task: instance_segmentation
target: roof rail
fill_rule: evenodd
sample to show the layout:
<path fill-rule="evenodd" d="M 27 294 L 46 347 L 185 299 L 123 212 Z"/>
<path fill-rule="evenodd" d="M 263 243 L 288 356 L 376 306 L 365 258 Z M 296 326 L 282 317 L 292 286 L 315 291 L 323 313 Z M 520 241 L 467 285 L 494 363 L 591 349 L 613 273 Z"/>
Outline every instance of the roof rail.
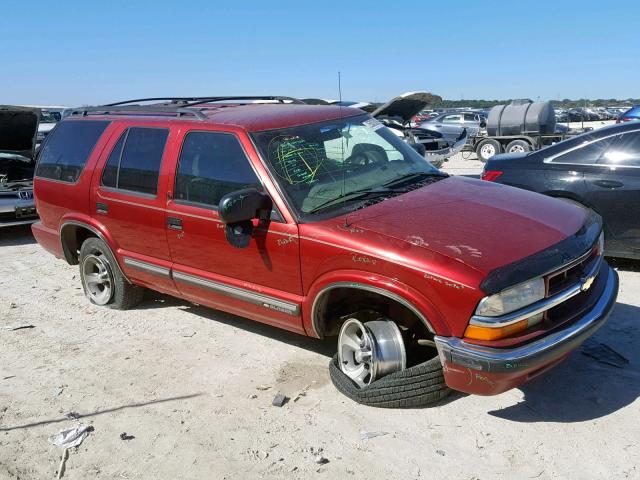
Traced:
<path fill-rule="evenodd" d="M 201 110 L 178 105 L 136 105 L 114 106 L 106 105 L 104 106 L 98 106 L 82 107 L 71 110 L 70 115 L 79 115 L 86 116 L 90 113 L 101 113 L 105 115 L 118 112 L 133 112 L 144 113 L 167 114 L 173 114 L 179 117 L 183 115 L 192 115 L 200 120 L 209 119 Z"/>
<path fill-rule="evenodd" d="M 107 104 L 104 106 L 118 106 L 140 102 L 157 101 L 167 101 L 173 104 L 183 104 L 183 106 L 190 106 L 212 102 L 225 101 L 250 100 L 267 100 L 278 101 L 282 104 L 286 101 L 297 104 L 301 104 L 305 103 L 295 97 L 281 96 L 204 96 L 200 97 L 157 97 L 143 98 L 123 101 Z"/>

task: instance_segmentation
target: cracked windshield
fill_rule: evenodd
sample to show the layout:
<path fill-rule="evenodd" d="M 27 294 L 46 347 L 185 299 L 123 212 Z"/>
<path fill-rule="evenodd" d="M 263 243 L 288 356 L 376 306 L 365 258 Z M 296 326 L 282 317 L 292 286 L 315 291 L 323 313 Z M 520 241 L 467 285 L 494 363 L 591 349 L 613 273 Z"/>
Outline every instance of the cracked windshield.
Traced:
<path fill-rule="evenodd" d="M 444 176 L 413 149 L 376 120 L 366 115 L 284 129 L 253 134 L 263 155 L 267 160 L 272 171 L 291 202 L 301 214 L 310 214 L 342 207 L 355 208 L 363 201 L 377 198 L 382 199 L 409 191 L 400 188 L 428 177 Z"/>

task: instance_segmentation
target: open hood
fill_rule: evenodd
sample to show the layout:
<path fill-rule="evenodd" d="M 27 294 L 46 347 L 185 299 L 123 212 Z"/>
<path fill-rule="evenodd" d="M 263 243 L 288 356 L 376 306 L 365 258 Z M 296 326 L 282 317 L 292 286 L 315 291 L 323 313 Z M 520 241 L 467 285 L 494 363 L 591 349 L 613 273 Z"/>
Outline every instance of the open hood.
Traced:
<path fill-rule="evenodd" d="M 391 100 L 375 110 L 370 114 L 374 117 L 399 118 L 404 123 L 408 123 L 415 115 L 428 106 L 442 101 L 442 98 L 427 92 L 407 92 Z"/>
<path fill-rule="evenodd" d="M 10 106 L 0 106 L 0 162 L 10 161 L 11 162 L 21 162 L 32 163 L 35 159 L 35 149 L 40 113 L 39 109 L 34 108 Z"/>

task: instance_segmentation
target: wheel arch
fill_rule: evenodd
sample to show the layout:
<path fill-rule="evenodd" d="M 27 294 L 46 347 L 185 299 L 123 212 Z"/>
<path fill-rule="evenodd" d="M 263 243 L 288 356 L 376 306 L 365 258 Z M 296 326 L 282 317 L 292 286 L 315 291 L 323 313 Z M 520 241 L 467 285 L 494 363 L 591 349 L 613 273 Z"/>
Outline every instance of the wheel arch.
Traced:
<path fill-rule="evenodd" d="M 116 261 L 116 267 L 119 272 L 128 283 L 132 283 L 124 273 L 118 262 L 117 257 L 108 236 L 98 227 L 78 219 L 71 219 L 62 221 L 60 229 L 60 240 L 65 260 L 71 265 L 77 265 L 79 261 L 77 253 L 85 240 L 91 237 L 98 238 L 103 241 L 113 257 Z"/>
<path fill-rule="evenodd" d="M 330 316 L 331 301 L 344 300 L 344 292 L 354 292 L 355 296 L 348 300 L 353 301 L 367 299 L 377 299 L 398 307 L 395 311 L 401 310 L 404 320 L 410 315 L 417 321 L 425 333 L 432 335 L 447 333 L 449 329 L 444 322 L 441 315 L 432 303 L 409 287 L 401 284 L 393 279 L 388 279 L 383 277 L 377 278 L 367 275 L 364 279 L 352 274 L 341 278 L 335 278 L 316 283 L 310 290 L 310 295 L 304 307 L 305 328 L 309 334 L 322 338 L 335 334 L 335 328 L 339 317 Z"/>

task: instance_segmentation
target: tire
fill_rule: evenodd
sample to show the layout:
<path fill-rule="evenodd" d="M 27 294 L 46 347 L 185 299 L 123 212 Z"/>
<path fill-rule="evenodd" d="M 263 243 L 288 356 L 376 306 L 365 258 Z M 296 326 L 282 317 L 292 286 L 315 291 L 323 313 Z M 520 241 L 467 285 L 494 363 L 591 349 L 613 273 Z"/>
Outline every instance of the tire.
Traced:
<path fill-rule="evenodd" d="M 522 153 L 531 151 L 532 147 L 527 141 L 523 140 L 513 140 L 506 146 L 505 152 L 510 153 Z"/>
<path fill-rule="evenodd" d="M 81 246 L 79 259 L 80 277 L 84 293 L 91 303 L 101 306 L 119 310 L 128 310 L 143 301 L 144 288 L 129 283 L 121 273 L 116 261 L 104 241 L 98 238 L 92 237 L 85 240 Z M 101 281 L 92 282 L 94 274 Z M 110 292 L 106 293 L 108 283 Z M 99 289 L 101 283 L 103 288 Z"/>
<path fill-rule="evenodd" d="M 476 149 L 477 158 L 483 162 L 487 161 L 492 157 L 497 154 L 501 153 L 501 144 L 497 140 L 491 139 L 485 139 L 478 143 Z"/>
<path fill-rule="evenodd" d="M 445 383 L 442 367 L 438 356 L 418 365 L 388 375 L 362 388 L 342 372 L 338 363 L 338 355 L 336 354 L 331 361 L 329 367 L 331 380 L 335 387 L 343 394 L 355 402 L 365 405 L 383 408 L 417 408 L 429 406 L 440 401 L 449 395 L 451 391 Z"/>

